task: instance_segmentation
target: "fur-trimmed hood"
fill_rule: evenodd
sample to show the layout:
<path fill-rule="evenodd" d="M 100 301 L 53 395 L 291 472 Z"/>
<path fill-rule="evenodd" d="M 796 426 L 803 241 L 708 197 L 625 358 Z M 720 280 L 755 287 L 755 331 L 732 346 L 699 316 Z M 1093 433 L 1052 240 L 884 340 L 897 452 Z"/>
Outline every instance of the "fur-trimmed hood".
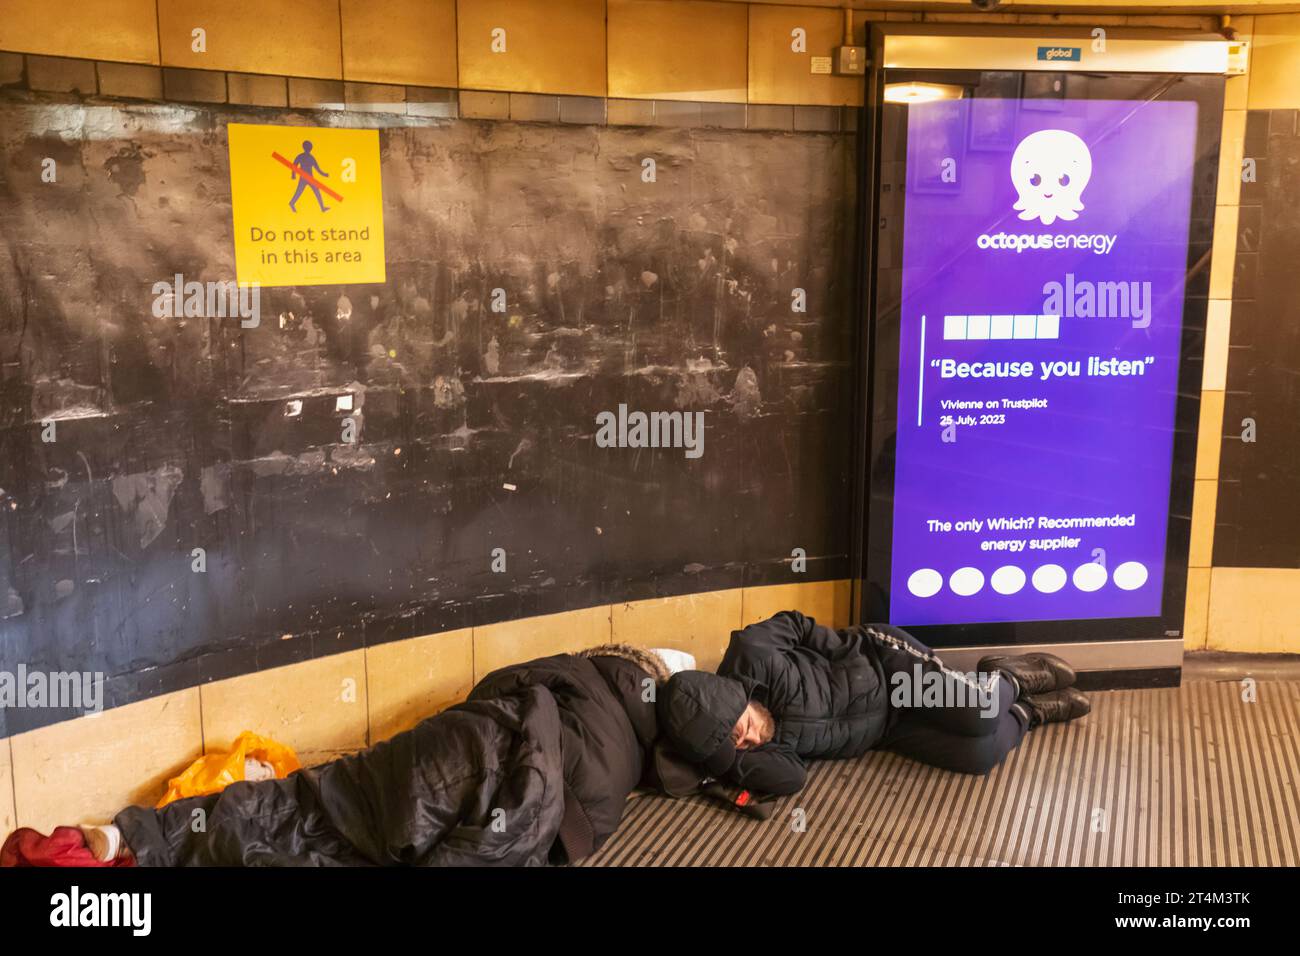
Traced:
<path fill-rule="evenodd" d="M 664 685 L 671 675 L 668 666 L 658 655 L 647 649 L 620 643 L 611 643 L 588 648 L 578 652 L 578 656 L 587 658 L 598 657 L 617 657 L 627 660 L 644 670 L 654 678 L 656 685 Z"/>

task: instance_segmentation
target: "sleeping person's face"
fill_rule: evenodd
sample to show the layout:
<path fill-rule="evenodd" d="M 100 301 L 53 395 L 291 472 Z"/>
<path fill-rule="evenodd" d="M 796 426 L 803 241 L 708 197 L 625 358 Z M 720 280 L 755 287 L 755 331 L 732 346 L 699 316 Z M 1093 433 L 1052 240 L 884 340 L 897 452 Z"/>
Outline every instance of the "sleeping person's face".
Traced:
<path fill-rule="evenodd" d="M 765 744 L 771 741 L 774 735 L 774 720 L 770 712 L 761 704 L 756 701 L 750 701 L 732 731 L 731 740 L 737 750 L 745 750 Z"/>

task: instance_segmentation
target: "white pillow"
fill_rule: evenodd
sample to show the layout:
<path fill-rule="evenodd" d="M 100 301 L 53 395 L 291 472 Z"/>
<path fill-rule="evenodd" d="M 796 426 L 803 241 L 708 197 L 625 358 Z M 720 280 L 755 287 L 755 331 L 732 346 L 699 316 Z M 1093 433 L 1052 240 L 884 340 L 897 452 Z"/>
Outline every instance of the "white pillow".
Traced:
<path fill-rule="evenodd" d="M 662 659 L 669 670 L 671 675 L 685 670 L 696 670 L 696 660 L 690 653 L 674 649 L 660 648 L 654 648 L 650 650 Z"/>

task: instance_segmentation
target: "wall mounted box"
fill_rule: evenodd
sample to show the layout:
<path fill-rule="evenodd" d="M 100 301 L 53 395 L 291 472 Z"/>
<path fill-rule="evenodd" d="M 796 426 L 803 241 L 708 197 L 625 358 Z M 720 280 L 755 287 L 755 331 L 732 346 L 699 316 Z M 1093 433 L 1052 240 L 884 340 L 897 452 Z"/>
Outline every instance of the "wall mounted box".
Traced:
<path fill-rule="evenodd" d="M 865 75 L 867 61 L 866 48 L 857 46 L 841 46 L 836 48 L 836 73 L 842 75 Z"/>

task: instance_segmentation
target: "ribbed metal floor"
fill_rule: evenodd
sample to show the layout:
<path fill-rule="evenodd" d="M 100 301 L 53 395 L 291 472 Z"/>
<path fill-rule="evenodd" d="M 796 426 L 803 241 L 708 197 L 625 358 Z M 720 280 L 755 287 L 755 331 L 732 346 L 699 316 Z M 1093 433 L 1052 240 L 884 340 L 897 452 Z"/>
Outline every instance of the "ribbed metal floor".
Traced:
<path fill-rule="evenodd" d="M 891 754 L 871 753 L 861 759 L 816 763 L 804 792 L 778 802 L 770 821 L 756 821 L 701 799 L 673 800 L 650 794 L 632 798 L 618 833 L 583 865 L 712 866 L 775 865 L 811 866 L 1009 865 L 1296 866 L 1300 862 L 1300 680 L 1259 682 L 1256 703 L 1244 702 L 1241 681 L 1192 681 L 1177 689 L 1092 693 L 1094 712 L 1082 721 L 1038 729 L 994 772 L 983 779 L 939 771 Z M 802 810 L 806 828 L 799 833 L 797 810 Z"/>

